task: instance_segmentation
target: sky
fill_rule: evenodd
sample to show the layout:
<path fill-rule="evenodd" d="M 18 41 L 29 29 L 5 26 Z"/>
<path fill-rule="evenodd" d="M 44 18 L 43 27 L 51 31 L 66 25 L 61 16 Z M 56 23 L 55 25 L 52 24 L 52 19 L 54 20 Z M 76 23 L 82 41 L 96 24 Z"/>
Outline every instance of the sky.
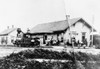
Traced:
<path fill-rule="evenodd" d="M 68 14 L 73 18 L 74 17 L 80 17 L 84 18 L 87 22 L 93 25 L 97 30 L 98 31 L 100 32 L 100 26 L 99 28 L 100 22 L 100 0 L 65 0 L 66 12 Z"/>
<path fill-rule="evenodd" d="M 70 15 L 70 18 L 82 17 L 83 18 L 88 22 L 89 22 L 89 23 L 94 25 L 98 31 L 100 31 L 99 22 L 100 22 L 99 17 L 100 19 L 100 4 L 99 0 L 0 0 L 0 32 L 4 30 L 5 29 L 7 29 L 7 26 L 12 27 L 13 24 L 15 28 L 16 27 L 20 27 L 23 31 L 26 31 L 28 27 L 30 29 L 32 28 L 38 24 L 51 22 L 56 21 L 64 20 L 66 19 L 66 15 Z M 93 16 L 94 18 L 94 24 L 93 21 Z"/>

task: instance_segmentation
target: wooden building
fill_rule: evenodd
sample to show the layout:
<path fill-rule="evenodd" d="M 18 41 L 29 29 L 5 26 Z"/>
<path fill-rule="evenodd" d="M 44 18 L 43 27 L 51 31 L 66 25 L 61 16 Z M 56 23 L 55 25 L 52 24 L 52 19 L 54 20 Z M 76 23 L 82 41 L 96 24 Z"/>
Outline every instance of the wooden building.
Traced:
<path fill-rule="evenodd" d="M 8 28 L 1 32 L 0 35 L 0 45 L 13 45 L 13 41 L 16 39 L 17 33 L 17 28 L 11 27 L 13 28 Z"/>
<path fill-rule="evenodd" d="M 68 24 L 68 22 L 69 21 L 65 20 L 53 22 L 48 23 L 40 24 L 31 29 L 30 32 L 32 35 L 32 37 L 39 37 L 42 43 L 44 43 L 44 39 L 47 40 L 53 39 L 56 40 L 57 39 L 62 40 L 62 37 L 64 42 L 71 41 L 71 37 L 72 39 L 73 37 L 77 40 L 76 41 L 82 42 L 83 39 L 86 39 L 89 44 L 90 40 L 90 33 L 92 32 L 92 26 L 88 23 L 82 18 L 72 18 L 74 19 L 70 19 L 69 22 Z M 69 24 L 70 23 L 70 26 L 69 28 Z M 93 30 L 96 31 L 94 28 Z"/>

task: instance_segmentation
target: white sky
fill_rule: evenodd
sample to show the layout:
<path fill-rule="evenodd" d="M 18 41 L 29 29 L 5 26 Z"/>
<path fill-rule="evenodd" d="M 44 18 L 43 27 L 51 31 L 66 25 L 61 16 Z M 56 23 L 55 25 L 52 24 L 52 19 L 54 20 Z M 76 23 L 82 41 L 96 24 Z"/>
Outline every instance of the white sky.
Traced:
<path fill-rule="evenodd" d="M 72 18 L 75 17 L 83 17 L 85 20 L 91 24 L 93 24 L 95 28 L 99 31 L 100 31 L 100 26 L 99 28 L 100 22 L 100 0 L 65 0 L 66 6 L 66 10 L 67 14 L 70 14 Z M 93 23 L 93 19 L 94 17 L 94 21 Z"/>
<path fill-rule="evenodd" d="M 31 28 L 38 24 L 42 23 L 46 23 L 56 21 L 63 20 L 67 19 L 65 17 L 66 14 L 70 14 L 71 18 L 78 17 L 82 17 L 86 20 L 88 21 L 86 22 L 92 23 L 92 16 L 94 13 L 95 19 L 95 20 L 94 24 L 97 29 L 100 30 L 99 24 L 100 20 L 99 22 L 100 14 L 100 7 L 98 6 L 100 6 L 99 2 L 100 4 L 99 0 L 64 0 L 66 1 L 60 0 L 0 0 L 0 31 L 2 31 L 7 28 L 7 26 L 15 25 L 13 26 L 17 27 L 21 27 L 23 31 L 26 31 L 27 28 Z M 66 12 L 65 10 L 66 8 Z"/>

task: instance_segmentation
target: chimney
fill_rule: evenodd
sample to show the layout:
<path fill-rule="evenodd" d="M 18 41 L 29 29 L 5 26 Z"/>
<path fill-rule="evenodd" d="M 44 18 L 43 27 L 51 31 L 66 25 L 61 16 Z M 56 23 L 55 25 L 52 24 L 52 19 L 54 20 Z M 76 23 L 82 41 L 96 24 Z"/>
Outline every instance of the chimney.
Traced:
<path fill-rule="evenodd" d="M 71 15 L 66 15 L 66 20 L 68 20 L 70 16 Z"/>
<path fill-rule="evenodd" d="M 28 27 L 27 29 L 27 33 L 30 33 L 30 29 Z"/>
<path fill-rule="evenodd" d="M 9 29 L 9 26 L 7 26 L 7 29 Z"/>
<path fill-rule="evenodd" d="M 12 28 L 14 28 L 14 25 L 12 25 Z"/>

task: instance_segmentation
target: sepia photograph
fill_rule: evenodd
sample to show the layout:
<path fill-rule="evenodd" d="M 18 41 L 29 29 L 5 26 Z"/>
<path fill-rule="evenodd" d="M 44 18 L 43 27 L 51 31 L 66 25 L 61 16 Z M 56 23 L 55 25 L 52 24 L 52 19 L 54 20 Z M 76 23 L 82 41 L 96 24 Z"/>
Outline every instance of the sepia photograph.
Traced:
<path fill-rule="evenodd" d="M 100 69 L 100 20 L 100 1 L 98 0 L 0 0 L 0 69 Z"/>

